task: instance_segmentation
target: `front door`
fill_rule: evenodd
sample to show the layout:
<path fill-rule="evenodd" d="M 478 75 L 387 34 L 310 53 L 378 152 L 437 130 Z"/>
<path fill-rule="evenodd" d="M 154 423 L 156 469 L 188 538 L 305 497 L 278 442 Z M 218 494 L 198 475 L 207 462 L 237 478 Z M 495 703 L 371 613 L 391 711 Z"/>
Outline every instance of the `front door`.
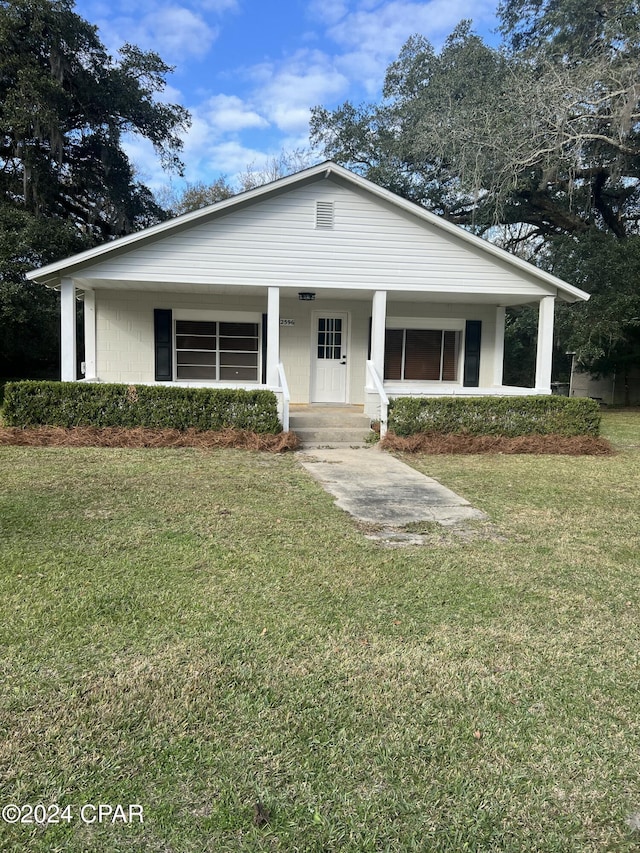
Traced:
<path fill-rule="evenodd" d="M 323 403 L 345 403 L 347 384 L 347 313 L 324 313 L 315 317 L 315 331 L 314 349 L 312 362 L 313 372 L 312 402 Z"/>

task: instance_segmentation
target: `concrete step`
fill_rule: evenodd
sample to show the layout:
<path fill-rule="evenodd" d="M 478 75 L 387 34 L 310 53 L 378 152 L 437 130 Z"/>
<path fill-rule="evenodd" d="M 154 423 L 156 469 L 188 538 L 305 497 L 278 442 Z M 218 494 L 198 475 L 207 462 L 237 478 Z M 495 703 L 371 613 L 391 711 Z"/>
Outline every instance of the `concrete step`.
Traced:
<path fill-rule="evenodd" d="M 297 429 L 334 427 L 361 428 L 368 430 L 370 426 L 370 418 L 359 409 L 344 408 L 340 409 L 332 408 L 319 408 L 315 409 L 295 410 L 290 411 L 290 420 L 291 428 L 297 431 Z"/>
<path fill-rule="evenodd" d="M 334 426 L 330 427 L 299 428 L 292 425 L 291 428 L 299 438 L 303 446 L 307 446 L 311 444 L 320 444 L 324 445 L 338 442 L 344 444 L 366 444 L 365 440 L 370 431 L 367 424 L 366 426 L 351 428 L 342 428 Z"/>
<path fill-rule="evenodd" d="M 366 446 L 366 437 L 371 433 L 369 416 L 365 415 L 361 407 L 346 406 L 342 407 L 301 407 L 292 407 L 290 414 L 290 429 L 297 434 L 303 447 L 318 446 L 339 446 L 344 448 Z"/>
<path fill-rule="evenodd" d="M 304 454 L 309 454 L 318 451 L 330 450 L 341 451 L 351 451 L 360 450 L 364 453 L 371 449 L 372 445 L 366 443 L 344 442 L 332 442 L 326 443 L 318 442 L 302 444 L 297 452 Z"/>

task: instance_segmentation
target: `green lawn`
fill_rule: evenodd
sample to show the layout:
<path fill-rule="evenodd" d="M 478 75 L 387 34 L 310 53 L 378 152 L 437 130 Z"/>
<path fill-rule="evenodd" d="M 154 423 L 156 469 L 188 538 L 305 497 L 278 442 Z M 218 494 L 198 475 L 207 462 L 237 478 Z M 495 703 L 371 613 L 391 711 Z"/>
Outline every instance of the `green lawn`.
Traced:
<path fill-rule="evenodd" d="M 148 851 L 158 853 L 237 851 L 632 851 L 640 848 L 640 810 L 639 569 L 640 413 L 606 413 L 603 428 L 620 449 L 614 457 L 437 456 L 411 460 L 413 464 L 461 493 L 490 515 L 469 537 L 435 533 L 429 546 L 390 550 L 369 540 L 298 465 L 294 457 L 231 451 L 0 448 L 2 686 L 0 696 L 2 804 L 60 803 L 71 820 L 48 826 L 0 823 L 1 851 Z M 144 824 L 84 823 L 79 816 L 81 804 L 142 804 Z M 254 804 L 259 798 L 271 816 L 265 825 L 254 825 Z"/>

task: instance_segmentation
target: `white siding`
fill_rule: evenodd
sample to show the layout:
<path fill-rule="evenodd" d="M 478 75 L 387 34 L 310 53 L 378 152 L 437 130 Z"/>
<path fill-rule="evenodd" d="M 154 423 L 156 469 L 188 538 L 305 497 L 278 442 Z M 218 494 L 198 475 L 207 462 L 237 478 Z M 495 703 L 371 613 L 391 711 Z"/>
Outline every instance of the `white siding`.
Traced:
<path fill-rule="evenodd" d="M 154 381 L 154 308 L 182 309 L 254 311 L 261 314 L 266 310 L 266 300 L 254 299 L 230 302 L 228 298 L 218 297 L 130 291 L 102 291 L 96 291 L 96 357 L 98 378 L 107 382 L 145 383 Z"/>
<path fill-rule="evenodd" d="M 266 297 L 237 298 L 191 294 L 179 295 L 149 292 L 97 290 L 96 295 L 96 351 L 97 375 L 101 380 L 110 382 L 145 383 L 154 381 L 154 308 L 168 308 L 176 312 L 182 309 L 195 309 L 201 312 L 221 310 L 266 313 Z M 280 358 L 284 365 L 293 403 L 309 403 L 313 347 L 315 343 L 312 321 L 315 312 L 348 312 L 349 322 L 347 360 L 349 375 L 349 403 L 360 404 L 364 402 L 364 388 L 366 384 L 366 363 L 371 311 L 371 297 L 367 296 L 360 301 L 323 299 L 308 303 L 286 297 L 281 300 L 280 315 L 282 319 L 293 320 L 293 325 L 280 326 Z M 495 335 L 495 307 L 475 304 L 389 302 L 387 316 L 422 318 L 449 318 L 463 321 L 469 319 L 482 321 L 482 337 L 480 385 L 491 386 L 493 374 L 492 354 Z"/>
<path fill-rule="evenodd" d="M 316 290 L 324 287 L 470 293 L 540 297 L 554 289 L 459 239 L 367 193 L 327 179 L 265 198 L 216 218 L 212 218 L 112 256 L 82 271 L 82 279 L 224 285 L 277 285 Z M 334 228 L 315 228 L 316 201 L 334 201 L 335 221 Z"/>
<path fill-rule="evenodd" d="M 309 394 L 311 363 L 311 313 L 314 303 L 282 298 L 280 308 L 281 318 L 295 321 L 293 326 L 280 326 L 280 360 L 284 366 L 291 397 L 291 403 L 307 403 L 309 399 Z"/>

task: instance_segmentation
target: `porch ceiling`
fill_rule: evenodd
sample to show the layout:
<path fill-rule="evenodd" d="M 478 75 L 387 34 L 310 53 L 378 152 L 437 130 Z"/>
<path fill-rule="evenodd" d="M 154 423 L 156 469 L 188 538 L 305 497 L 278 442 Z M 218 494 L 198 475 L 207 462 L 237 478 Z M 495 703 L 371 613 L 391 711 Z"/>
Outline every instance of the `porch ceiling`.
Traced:
<path fill-rule="evenodd" d="M 232 285 L 175 283 L 164 281 L 106 280 L 75 278 L 76 287 L 84 289 L 172 293 L 178 292 L 186 294 L 221 295 L 248 297 L 266 297 L 267 286 Z M 537 301 L 532 294 L 512 293 L 471 293 L 465 290 L 455 291 L 407 291 L 389 290 L 387 297 L 390 302 L 410 302 L 484 304 L 507 306 L 521 305 Z M 360 301 L 370 303 L 373 297 L 374 289 L 367 290 L 344 288 L 320 288 L 302 284 L 296 287 L 280 287 L 280 299 L 298 299 L 298 292 L 309 291 L 316 293 L 314 304 L 334 304 L 338 301 Z"/>

